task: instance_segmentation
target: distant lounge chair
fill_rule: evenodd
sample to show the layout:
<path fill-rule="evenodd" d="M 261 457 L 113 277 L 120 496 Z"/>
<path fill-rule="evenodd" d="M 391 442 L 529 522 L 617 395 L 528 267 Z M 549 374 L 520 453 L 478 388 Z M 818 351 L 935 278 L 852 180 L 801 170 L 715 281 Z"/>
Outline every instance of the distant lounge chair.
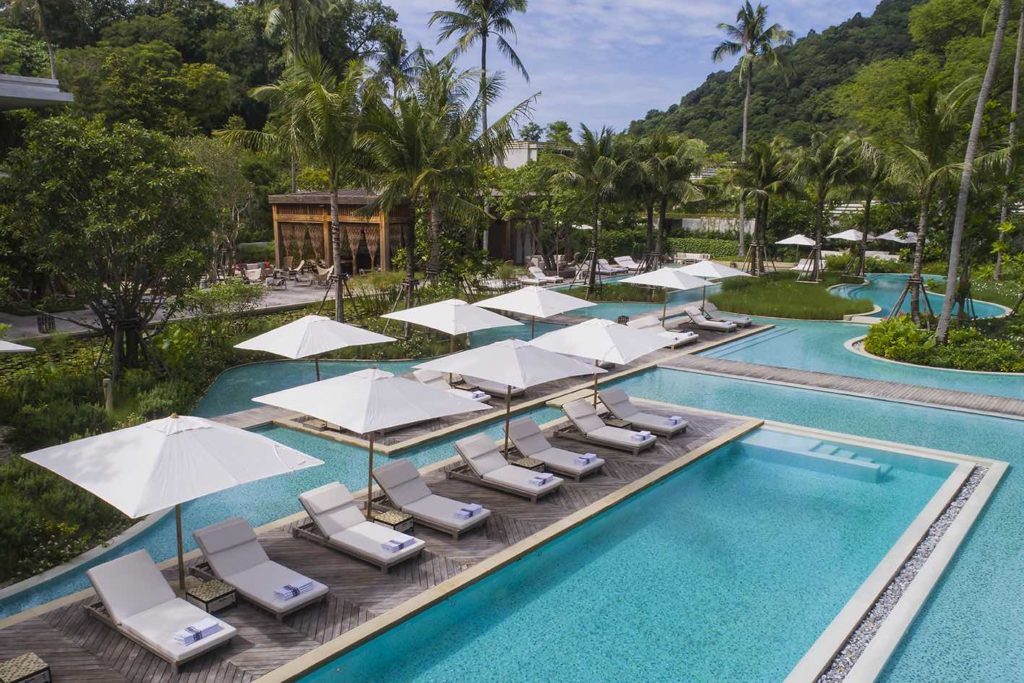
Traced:
<path fill-rule="evenodd" d="M 255 605 L 269 612 L 280 621 L 286 616 L 322 599 L 328 594 L 328 587 L 269 559 L 248 522 L 241 518 L 232 518 L 194 532 L 194 537 L 215 577 L 235 588 L 239 595 Z M 288 597 L 285 587 L 295 587 L 296 594 Z"/>
<path fill-rule="evenodd" d="M 483 390 L 471 391 L 453 388 L 449 386 L 447 378 L 449 374 L 440 372 L 428 370 L 414 370 L 413 375 L 416 380 L 425 385 L 444 390 L 452 395 L 483 403 L 487 403 L 491 399 L 491 395 Z"/>
<path fill-rule="evenodd" d="M 631 271 L 638 272 L 641 267 L 641 264 L 635 262 L 631 256 L 620 256 L 613 259 L 617 266 L 628 269 L 626 271 Z"/>
<path fill-rule="evenodd" d="M 645 330 L 657 333 L 660 337 L 673 342 L 670 348 L 677 348 L 698 341 L 699 337 L 696 333 L 688 331 L 668 331 L 656 316 L 645 316 L 627 322 L 627 326 L 637 329 Z"/>
<path fill-rule="evenodd" d="M 624 390 L 614 388 L 599 392 L 599 397 L 602 402 L 616 418 L 630 423 L 633 427 L 671 438 L 686 431 L 689 423 L 682 419 L 674 420 L 669 417 L 643 412 L 633 404 Z"/>
<path fill-rule="evenodd" d="M 563 282 L 563 278 L 556 276 L 547 276 L 539 266 L 529 266 L 527 270 L 531 274 L 532 278 L 542 283 L 554 284 Z"/>
<path fill-rule="evenodd" d="M 592 443 L 630 452 L 635 455 L 641 451 L 654 445 L 657 438 L 652 434 L 645 435 L 641 432 L 609 426 L 599 417 L 588 399 L 582 399 L 563 404 L 562 409 L 572 424 L 586 440 Z"/>
<path fill-rule="evenodd" d="M 368 521 L 349 490 L 341 483 L 331 483 L 300 495 L 298 499 L 314 524 L 293 528 L 293 535 L 345 553 L 376 566 L 386 573 L 392 566 L 413 558 L 424 550 L 425 544 L 422 540 L 395 531 L 387 526 Z M 399 541 L 400 547 L 393 551 L 382 547 L 393 541 Z"/>
<path fill-rule="evenodd" d="M 541 461 L 549 469 L 559 474 L 567 475 L 578 481 L 584 476 L 600 471 L 606 462 L 592 453 L 588 463 L 581 460 L 588 459 L 586 455 L 559 448 L 553 447 L 533 420 L 529 418 L 523 418 L 511 422 L 509 428 L 509 438 L 522 455 Z"/>
<path fill-rule="evenodd" d="M 674 257 L 674 263 L 690 264 L 708 260 L 711 260 L 711 255 L 708 253 L 677 253 Z"/>
<path fill-rule="evenodd" d="M 562 485 L 563 479 L 552 475 L 546 475 L 521 467 L 509 464 L 490 437 L 484 434 L 478 434 L 456 441 L 455 448 L 473 474 L 449 471 L 449 476 L 526 498 L 536 503 L 539 498 L 554 492 Z M 543 482 L 538 481 L 538 476 L 547 480 Z"/>
<path fill-rule="evenodd" d="M 749 327 L 754 323 L 749 316 L 736 314 L 722 314 L 715 304 L 707 301 L 704 306 L 704 311 L 710 319 L 734 323 L 740 327 Z"/>
<path fill-rule="evenodd" d="M 602 274 L 615 274 L 628 273 L 630 269 L 619 266 L 613 266 L 605 259 L 597 259 L 599 270 Z"/>
<path fill-rule="evenodd" d="M 395 461 L 375 470 L 372 474 L 392 503 L 402 511 L 413 516 L 415 522 L 449 534 L 456 540 L 463 534 L 483 524 L 491 515 L 491 511 L 485 508 L 477 510 L 470 505 L 453 499 L 433 494 L 420 475 L 416 467 L 408 459 Z"/>
<path fill-rule="evenodd" d="M 249 284 L 262 284 L 263 273 L 262 268 L 253 269 L 247 268 L 242 271 L 242 276 L 244 281 Z"/>
<path fill-rule="evenodd" d="M 813 259 L 800 259 L 796 265 L 790 269 L 790 270 L 808 273 L 812 272 L 813 268 Z M 819 261 L 819 272 L 825 271 L 825 265 L 823 261 Z"/>
<path fill-rule="evenodd" d="M 469 376 L 463 375 L 462 378 L 465 384 L 471 387 L 474 387 L 489 394 L 494 397 L 505 398 L 508 386 Z M 516 397 L 524 395 L 526 390 L 525 389 L 513 387 L 511 391 L 511 396 Z"/>
<path fill-rule="evenodd" d="M 737 324 L 733 322 L 729 322 L 709 319 L 707 315 L 697 306 L 689 306 L 684 309 L 684 314 L 688 316 L 691 322 L 700 329 L 719 332 L 735 332 L 737 328 Z"/>
<path fill-rule="evenodd" d="M 236 629 L 183 599 L 178 598 L 146 550 L 140 550 L 89 569 L 86 573 L 102 604 L 93 604 L 86 607 L 88 615 L 109 626 L 170 664 L 175 675 L 183 664 L 228 643 L 237 633 Z M 175 638 L 177 633 L 207 620 L 214 631 L 187 645 Z"/>

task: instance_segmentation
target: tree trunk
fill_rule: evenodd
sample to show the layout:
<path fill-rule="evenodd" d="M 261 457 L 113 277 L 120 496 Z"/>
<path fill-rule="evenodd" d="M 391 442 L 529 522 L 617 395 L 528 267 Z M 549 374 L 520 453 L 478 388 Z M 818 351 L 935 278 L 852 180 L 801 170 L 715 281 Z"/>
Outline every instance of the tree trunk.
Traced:
<path fill-rule="evenodd" d="M 860 247 L 860 260 L 858 274 L 861 278 L 866 275 L 866 248 L 871 226 L 871 211 L 873 199 L 873 194 L 869 192 L 865 198 L 865 203 L 863 232 Z"/>
<path fill-rule="evenodd" d="M 952 313 L 953 301 L 957 288 L 962 243 L 966 219 L 966 214 L 975 157 L 977 152 L 984 113 L 993 85 L 1000 56 L 1010 9 L 1010 0 L 1002 0 L 1001 7 L 985 77 L 978 98 L 966 149 L 955 217 L 954 221 L 945 296 L 936 331 L 936 340 L 940 343 L 946 343 Z"/>
<path fill-rule="evenodd" d="M 1021 71 L 1021 62 L 1024 55 L 1024 4 L 1022 4 L 1018 28 L 1011 94 L 1010 111 L 1010 121 L 1008 129 L 1008 148 L 1013 150 L 1016 144 L 1019 102 L 1019 91 Z M 1000 215 L 1000 225 L 1006 224 L 1008 217 L 1008 194 L 1010 179 L 1013 169 L 1012 156 L 1007 159 L 1006 170 L 1008 186 L 1004 188 L 1001 202 Z M 999 282 L 1002 278 L 1003 254 L 1001 250 L 996 255 L 994 279 Z M 1005 241 L 1005 236 L 1001 231 L 998 239 L 1001 243 Z"/>
<path fill-rule="evenodd" d="M 928 214 L 932 188 L 930 183 L 923 191 L 920 201 L 917 231 L 917 242 L 915 246 L 915 252 L 914 263 L 910 279 L 911 288 L 910 295 L 910 314 L 915 324 L 920 324 L 920 297 L 921 287 L 917 284 L 921 278 L 923 265 L 924 249 L 928 224 Z"/>
<path fill-rule="evenodd" d="M 599 231 L 600 227 L 599 223 L 600 219 L 600 200 L 595 199 L 593 205 L 593 227 L 591 243 L 592 255 L 589 267 L 587 296 L 588 300 L 596 288 Z"/>
<path fill-rule="evenodd" d="M 438 191 L 434 191 L 429 194 L 429 216 L 430 236 L 429 255 L 426 269 L 427 279 L 434 279 L 439 275 L 440 253 L 440 239 L 441 223 L 440 200 Z"/>
<path fill-rule="evenodd" d="M 487 60 L 488 36 L 486 32 L 481 35 L 481 76 L 480 87 L 481 109 L 481 118 L 482 126 L 480 135 L 486 139 L 488 128 L 488 109 L 485 95 L 487 87 Z"/>
<path fill-rule="evenodd" d="M 667 219 L 668 197 L 662 197 L 659 207 L 657 223 L 655 233 L 655 252 L 660 256 L 663 251 L 664 236 L 667 224 Z M 654 266 L 658 267 L 659 263 Z"/>
<path fill-rule="evenodd" d="M 293 149 L 290 154 L 290 190 L 293 194 L 297 192 L 297 157 Z"/>
<path fill-rule="evenodd" d="M 825 192 L 821 190 L 816 204 L 815 213 L 815 248 L 811 255 L 812 259 L 811 270 L 812 280 L 817 282 L 820 278 L 821 246 L 824 220 L 825 200 Z"/>
<path fill-rule="evenodd" d="M 37 0 L 37 22 L 41 37 L 45 43 L 48 56 L 50 71 L 50 78 L 56 80 L 57 78 L 57 73 L 54 48 L 49 36 L 45 16 L 45 6 L 43 0 Z"/>
<path fill-rule="evenodd" d="M 122 374 L 124 362 L 124 331 L 121 322 L 113 320 L 112 355 L 111 382 L 116 385 Z"/>
<path fill-rule="evenodd" d="M 748 70 L 748 76 L 747 74 L 742 120 L 741 159 L 741 165 L 745 164 L 748 141 L 749 110 L 751 97 L 752 83 L 752 75 Z M 738 216 L 738 256 L 742 259 L 745 255 L 745 200 L 742 188 L 740 188 L 740 194 Z"/>
<path fill-rule="evenodd" d="M 649 201 L 646 204 L 646 218 L 647 222 L 646 245 L 646 251 L 648 254 L 652 252 L 654 248 L 654 234 L 655 230 L 654 207 L 653 202 Z"/>
<path fill-rule="evenodd" d="M 338 187 L 332 187 L 330 198 L 331 235 L 334 273 L 336 283 L 335 320 L 344 323 L 343 276 L 341 266 L 341 247 L 340 224 L 338 214 Z"/>

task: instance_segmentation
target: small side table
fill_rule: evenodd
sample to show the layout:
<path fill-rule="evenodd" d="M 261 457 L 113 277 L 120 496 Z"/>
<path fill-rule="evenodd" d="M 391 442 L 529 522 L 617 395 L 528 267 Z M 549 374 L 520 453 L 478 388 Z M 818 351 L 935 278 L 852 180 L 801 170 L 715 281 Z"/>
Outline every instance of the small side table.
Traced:
<path fill-rule="evenodd" d="M 407 513 L 392 509 L 374 509 L 371 513 L 371 517 L 374 522 L 390 527 L 396 531 L 403 533 L 409 533 L 413 528 L 413 516 Z"/>
<path fill-rule="evenodd" d="M 235 589 L 227 583 L 216 579 L 203 581 L 195 577 L 189 577 L 186 581 L 186 600 L 207 612 L 212 614 L 235 605 L 238 601 Z"/>
<path fill-rule="evenodd" d="M 629 421 L 623 420 L 616 418 L 605 418 L 606 425 L 614 427 L 626 429 L 632 425 Z"/>
<path fill-rule="evenodd" d="M 543 471 L 545 464 L 541 461 L 531 457 L 524 457 L 514 458 L 515 457 L 509 459 L 509 464 L 538 472 Z"/>
<path fill-rule="evenodd" d="M 0 663 L 0 683 L 50 683 L 52 679 L 50 668 L 48 664 L 33 652 L 29 652 Z"/>

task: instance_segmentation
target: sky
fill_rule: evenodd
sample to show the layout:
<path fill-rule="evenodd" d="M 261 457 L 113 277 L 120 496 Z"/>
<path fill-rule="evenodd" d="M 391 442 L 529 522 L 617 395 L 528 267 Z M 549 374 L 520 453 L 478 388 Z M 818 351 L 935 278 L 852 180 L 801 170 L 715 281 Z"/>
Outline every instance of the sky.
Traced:
<path fill-rule="evenodd" d="M 530 0 L 528 12 L 514 17 L 518 38 L 513 44 L 531 77 L 528 84 L 494 48 L 493 41 L 488 52 L 489 68 L 505 72 L 506 93 L 494 109 L 498 114 L 536 93 L 541 93 L 534 106 L 533 119 L 542 126 L 554 120 L 567 120 L 575 131 L 580 121 L 593 128 L 607 125 L 620 130 L 652 109 L 665 109 L 704 81 L 708 73 L 733 67 L 734 60 L 715 65 L 709 54 L 722 39 L 717 24 L 734 22 L 740 0 Z M 841 22 L 857 13 L 870 14 L 879 0 L 769 0 L 769 19 L 793 31 L 797 37 Z M 435 50 L 435 56 L 446 53 L 452 44 L 437 46 L 437 30 L 426 27 L 433 10 L 454 8 L 453 0 L 391 0 L 390 5 L 399 12 L 399 23 L 412 47 L 420 43 Z M 479 47 L 462 59 L 466 68 L 479 65 Z"/>

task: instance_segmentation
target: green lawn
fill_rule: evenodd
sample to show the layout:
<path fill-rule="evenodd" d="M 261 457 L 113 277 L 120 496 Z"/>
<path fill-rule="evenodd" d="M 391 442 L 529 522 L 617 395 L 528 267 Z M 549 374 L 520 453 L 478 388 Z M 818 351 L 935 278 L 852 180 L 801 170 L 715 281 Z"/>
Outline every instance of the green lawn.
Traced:
<path fill-rule="evenodd" d="M 813 320 L 841 320 L 844 315 L 869 313 L 873 307 L 870 301 L 846 299 L 827 292 L 828 287 L 844 281 L 844 277 L 838 274 L 826 273 L 822 282 L 816 284 L 797 282 L 795 273 L 783 272 L 755 278 L 734 278 L 723 281 L 722 291 L 709 296 L 710 300 L 722 310 L 750 315 Z"/>

